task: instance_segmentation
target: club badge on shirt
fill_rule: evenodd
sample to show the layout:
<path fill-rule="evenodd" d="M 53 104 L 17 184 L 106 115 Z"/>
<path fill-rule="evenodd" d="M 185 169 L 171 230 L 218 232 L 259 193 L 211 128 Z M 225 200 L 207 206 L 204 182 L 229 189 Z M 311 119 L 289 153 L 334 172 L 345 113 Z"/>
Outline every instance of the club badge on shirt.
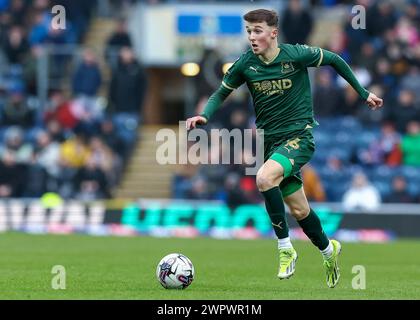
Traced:
<path fill-rule="evenodd" d="M 294 67 L 292 62 L 281 62 L 281 73 L 288 73 L 294 71 Z"/>

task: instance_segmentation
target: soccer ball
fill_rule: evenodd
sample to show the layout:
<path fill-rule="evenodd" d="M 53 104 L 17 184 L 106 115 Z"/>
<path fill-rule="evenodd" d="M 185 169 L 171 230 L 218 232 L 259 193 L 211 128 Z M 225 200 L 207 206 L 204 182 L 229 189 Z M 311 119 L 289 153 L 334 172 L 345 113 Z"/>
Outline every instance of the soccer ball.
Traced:
<path fill-rule="evenodd" d="M 189 258 L 184 255 L 177 253 L 172 253 L 162 258 L 157 267 L 156 271 L 156 275 L 158 280 L 163 287 L 167 289 L 184 289 L 188 287 L 192 282 L 194 278 L 194 267 L 192 263 Z"/>

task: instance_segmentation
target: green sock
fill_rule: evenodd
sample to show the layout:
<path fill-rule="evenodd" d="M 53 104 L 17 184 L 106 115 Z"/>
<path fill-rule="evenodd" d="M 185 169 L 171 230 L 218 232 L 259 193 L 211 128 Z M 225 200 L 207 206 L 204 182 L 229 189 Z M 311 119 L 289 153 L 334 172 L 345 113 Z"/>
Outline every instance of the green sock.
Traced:
<path fill-rule="evenodd" d="M 316 247 L 317 246 L 320 250 L 324 250 L 329 244 L 329 240 L 324 231 L 323 230 L 319 217 L 316 214 L 311 208 L 309 214 L 306 218 L 299 221 L 298 222 L 304 232 Z"/>
<path fill-rule="evenodd" d="M 274 230 L 276 234 L 279 239 L 287 238 L 289 235 L 289 231 L 286 219 L 284 202 L 283 201 L 282 195 L 278 186 L 271 188 L 267 191 L 261 192 L 265 199 L 266 208 L 271 220 Z"/>

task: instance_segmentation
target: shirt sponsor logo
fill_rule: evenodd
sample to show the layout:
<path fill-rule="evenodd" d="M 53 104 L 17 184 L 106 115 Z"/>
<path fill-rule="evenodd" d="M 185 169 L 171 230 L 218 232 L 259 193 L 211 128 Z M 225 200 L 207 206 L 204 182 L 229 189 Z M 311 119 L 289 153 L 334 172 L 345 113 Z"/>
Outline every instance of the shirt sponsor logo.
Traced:
<path fill-rule="evenodd" d="M 254 81 L 253 86 L 256 92 L 261 92 L 266 95 L 271 95 L 276 94 L 283 95 L 285 89 L 290 89 L 292 86 L 292 80 L 290 79 L 280 79 L 278 80 L 264 80 L 259 82 L 255 82 Z"/>

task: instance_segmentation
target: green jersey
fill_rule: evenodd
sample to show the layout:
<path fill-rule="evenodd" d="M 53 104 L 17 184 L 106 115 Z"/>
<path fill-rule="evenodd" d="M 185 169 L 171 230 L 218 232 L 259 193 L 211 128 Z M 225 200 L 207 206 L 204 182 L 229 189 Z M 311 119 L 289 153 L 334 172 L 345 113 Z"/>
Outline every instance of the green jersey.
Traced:
<path fill-rule="evenodd" d="M 334 53 L 324 49 L 302 45 L 281 44 L 277 55 L 272 61 L 265 63 L 250 50 L 243 54 L 229 69 L 224 77 L 222 84 L 210 97 L 201 115 L 208 120 L 221 105 L 231 91 L 246 82 L 254 101 L 257 128 L 263 129 L 266 137 L 275 137 L 316 125 L 318 124 L 314 119 L 310 84 L 307 69 L 309 67 L 317 67 L 323 65 L 330 65 L 353 87 L 362 99 L 366 100 L 370 93 L 358 82 L 349 66 L 341 57 Z"/>
<path fill-rule="evenodd" d="M 250 49 L 239 58 L 229 69 L 223 79 L 222 85 L 229 89 L 235 89 L 245 82 L 252 96 L 255 108 L 257 128 L 264 129 L 264 136 L 274 136 L 296 130 L 303 129 L 309 125 L 313 126 L 317 124 L 314 117 L 311 91 L 307 68 L 320 66 L 323 58 L 322 49 L 305 45 L 279 44 L 280 52 L 271 62 L 264 62 Z"/>

